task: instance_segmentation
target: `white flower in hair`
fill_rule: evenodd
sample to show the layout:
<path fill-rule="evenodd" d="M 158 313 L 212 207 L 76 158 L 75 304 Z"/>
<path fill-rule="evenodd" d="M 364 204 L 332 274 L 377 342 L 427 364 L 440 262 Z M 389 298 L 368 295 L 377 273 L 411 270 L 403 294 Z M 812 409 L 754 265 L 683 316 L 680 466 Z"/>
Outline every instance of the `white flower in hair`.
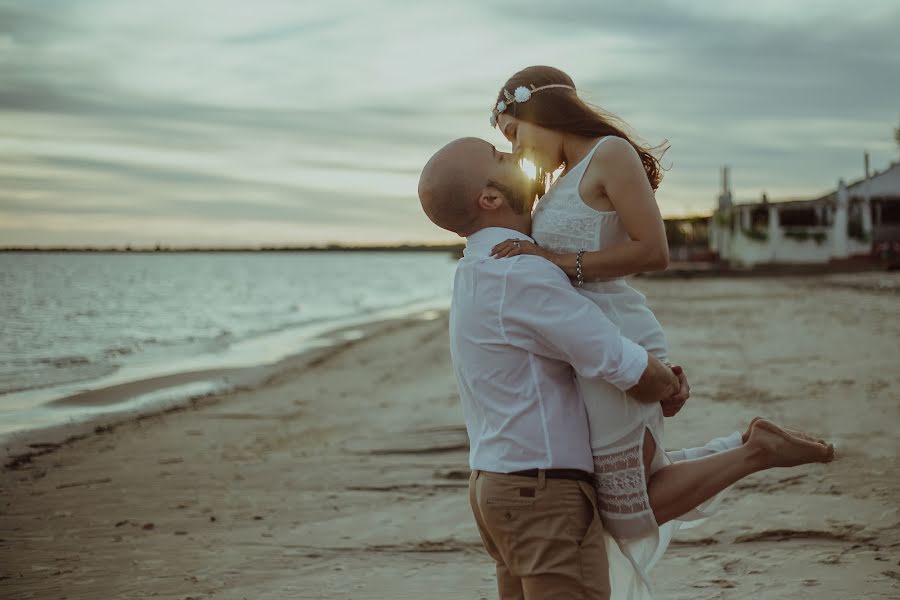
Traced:
<path fill-rule="evenodd" d="M 531 92 L 527 87 L 521 86 L 516 88 L 514 94 L 515 101 L 521 103 L 527 102 L 531 96 Z"/>
<path fill-rule="evenodd" d="M 490 124 L 495 127 L 497 125 L 498 115 L 506 110 L 508 106 L 514 103 L 523 103 L 528 101 L 532 97 L 533 93 L 548 89 L 555 88 L 567 89 L 575 92 L 575 87 L 564 84 L 550 84 L 538 87 L 531 85 L 531 89 L 521 86 L 515 89 L 514 94 L 510 94 L 506 89 L 501 90 L 506 101 L 500 100 L 492 110 Z"/>

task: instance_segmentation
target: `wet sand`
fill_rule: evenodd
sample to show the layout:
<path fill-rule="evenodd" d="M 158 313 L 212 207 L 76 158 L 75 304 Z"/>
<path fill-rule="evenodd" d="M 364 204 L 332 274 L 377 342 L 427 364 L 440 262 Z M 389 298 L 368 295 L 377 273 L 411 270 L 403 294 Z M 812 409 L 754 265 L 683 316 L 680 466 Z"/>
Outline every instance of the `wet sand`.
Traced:
<path fill-rule="evenodd" d="M 468 508 L 466 438 L 449 359 L 445 316 L 436 319 L 387 321 L 371 327 L 366 338 L 290 359 L 243 390 L 205 397 L 155 415 L 121 417 L 73 430 L 56 429 L 18 442 L 41 454 L 22 457 L 0 472 L 0 598 L 216 598 L 231 599 L 496 598 L 493 569 L 482 548 Z M 897 275 L 875 273 L 832 277 L 637 281 L 666 329 L 675 361 L 686 366 L 694 394 L 681 414 L 668 422 L 667 446 L 695 445 L 742 427 L 756 414 L 820 434 L 837 444 L 838 460 L 833 463 L 758 474 L 734 486 L 719 517 L 683 533 L 654 572 L 659 598 L 900 598 L 900 458 L 900 299 Z"/>

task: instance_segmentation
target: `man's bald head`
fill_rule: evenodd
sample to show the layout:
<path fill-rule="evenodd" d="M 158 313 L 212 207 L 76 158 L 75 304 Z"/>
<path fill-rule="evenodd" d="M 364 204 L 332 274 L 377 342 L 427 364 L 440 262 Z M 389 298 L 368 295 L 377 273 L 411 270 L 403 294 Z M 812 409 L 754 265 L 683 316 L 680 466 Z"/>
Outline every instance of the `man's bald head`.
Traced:
<path fill-rule="evenodd" d="M 461 138 L 448 144 L 435 153 L 426 164 L 420 176 L 418 194 L 424 211 L 431 221 L 440 227 L 464 237 L 475 227 L 479 214 L 477 202 L 480 192 L 489 185 L 492 168 L 491 158 L 494 150 L 492 145 L 485 141 L 477 138 Z"/>

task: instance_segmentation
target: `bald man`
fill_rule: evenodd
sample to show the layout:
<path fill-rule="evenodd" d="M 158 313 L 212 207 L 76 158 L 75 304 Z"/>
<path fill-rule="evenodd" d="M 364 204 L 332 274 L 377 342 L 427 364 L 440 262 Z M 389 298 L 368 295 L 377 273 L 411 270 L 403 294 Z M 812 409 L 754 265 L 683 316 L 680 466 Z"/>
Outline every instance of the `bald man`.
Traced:
<path fill-rule="evenodd" d="M 451 354 L 470 442 L 470 503 L 485 548 L 495 562 L 501 600 L 607 599 L 610 593 L 607 557 L 593 480 L 593 466 L 585 408 L 572 369 L 585 377 L 601 377 L 644 403 L 679 395 L 679 381 L 672 371 L 638 345 L 620 335 L 618 329 L 594 303 L 577 293 L 562 270 L 540 257 L 525 254 L 498 261 L 489 256 L 494 245 L 507 239 L 530 240 L 531 210 L 535 195 L 534 183 L 521 170 L 515 157 L 478 138 L 464 138 L 450 143 L 435 154 L 422 171 L 418 190 L 423 210 L 432 222 L 467 239 L 466 251 L 456 271 L 450 315 Z"/>

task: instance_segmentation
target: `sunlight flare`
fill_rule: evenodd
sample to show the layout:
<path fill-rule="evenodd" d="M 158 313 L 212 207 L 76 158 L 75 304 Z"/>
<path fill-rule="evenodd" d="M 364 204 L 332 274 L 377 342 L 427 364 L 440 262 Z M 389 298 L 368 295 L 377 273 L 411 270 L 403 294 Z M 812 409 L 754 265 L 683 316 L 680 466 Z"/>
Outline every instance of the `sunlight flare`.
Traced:
<path fill-rule="evenodd" d="M 526 158 L 522 158 L 519 162 L 519 166 L 523 171 L 531 180 L 535 180 L 537 176 L 537 167 L 531 161 Z"/>

